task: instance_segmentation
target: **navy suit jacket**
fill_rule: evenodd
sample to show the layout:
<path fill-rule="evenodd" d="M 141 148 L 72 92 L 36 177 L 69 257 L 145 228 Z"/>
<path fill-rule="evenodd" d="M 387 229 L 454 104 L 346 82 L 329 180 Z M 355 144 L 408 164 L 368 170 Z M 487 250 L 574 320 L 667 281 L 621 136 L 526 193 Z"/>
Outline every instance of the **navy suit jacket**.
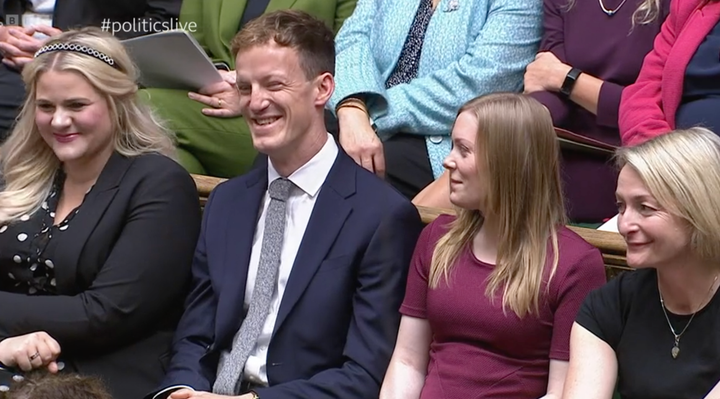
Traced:
<path fill-rule="evenodd" d="M 263 399 L 311 398 L 316 399 L 376 399 L 394 347 L 400 318 L 399 310 L 404 294 L 408 267 L 422 224 L 417 210 L 408 200 L 379 178 L 359 166 L 339 148 L 338 156 L 322 187 L 293 266 L 282 300 L 267 356 L 267 373 L 270 387 L 256 390 Z M 221 351 L 229 350 L 245 316 L 243 307 L 249 260 L 261 203 L 267 189 L 267 163 L 247 174 L 222 183 L 211 193 L 205 208 L 201 232 L 193 264 L 193 283 L 186 310 L 178 328 L 173 356 L 162 388 L 183 384 L 202 391 L 211 391 Z"/>

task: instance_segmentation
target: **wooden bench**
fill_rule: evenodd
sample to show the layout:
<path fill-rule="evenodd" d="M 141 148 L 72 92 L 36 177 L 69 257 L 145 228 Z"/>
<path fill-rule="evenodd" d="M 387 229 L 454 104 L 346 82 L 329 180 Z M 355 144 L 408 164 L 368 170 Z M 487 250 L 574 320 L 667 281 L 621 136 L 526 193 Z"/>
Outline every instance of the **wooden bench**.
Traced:
<path fill-rule="evenodd" d="M 625 256 L 626 250 L 625 243 L 620 234 L 579 227 L 570 226 L 568 227 L 577 233 L 592 245 L 600 249 L 606 266 L 607 275 L 609 279 L 621 272 L 630 269 L 627 265 Z M 199 175 L 192 175 L 197 186 L 201 204 L 204 205 L 208 196 L 215 186 L 225 180 L 225 179 Z M 418 207 L 420 215 L 424 223 L 430 223 L 439 215 L 445 213 L 453 214 L 453 211 L 426 207 Z"/>

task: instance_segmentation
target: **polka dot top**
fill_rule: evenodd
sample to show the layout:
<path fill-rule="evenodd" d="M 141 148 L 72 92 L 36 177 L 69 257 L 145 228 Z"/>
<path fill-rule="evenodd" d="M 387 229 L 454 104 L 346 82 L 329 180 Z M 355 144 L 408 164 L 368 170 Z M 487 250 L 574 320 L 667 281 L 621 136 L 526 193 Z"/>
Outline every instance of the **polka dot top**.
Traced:
<path fill-rule="evenodd" d="M 18 221 L 5 225 L 0 226 L 0 290 L 8 292 L 21 293 L 32 295 L 49 295 L 56 294 L 55 264 L 53 260 L 56 250 L 57 236 L 65 234 L 71 229 L 72 219 L 80 210 L 82 204 L 70 212 L 66 218 L 58 224 L 54 224 L 55 213 L 65 178 L 63 171 L 58 171 L 48 198 L 42 204 L 41 209 L 31 215 L 23 215 Z"/>

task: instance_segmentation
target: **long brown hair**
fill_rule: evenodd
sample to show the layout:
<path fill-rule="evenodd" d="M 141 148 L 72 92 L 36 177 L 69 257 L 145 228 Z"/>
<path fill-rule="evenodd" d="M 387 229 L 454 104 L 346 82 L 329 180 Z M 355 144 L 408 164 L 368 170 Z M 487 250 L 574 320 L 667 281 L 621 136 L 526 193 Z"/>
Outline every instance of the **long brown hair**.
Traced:
<path fill-rule="evenodd" d="M 502 305 L 505 312 L 508 307 L 521 318 L 527 313 L 538 314 L 541 290 L 548 257 L 548 242 L 551 243 L 553 256 L 548 282 L 553 276 L 559 260 L 557 231 L 566 221 L 559 169 L 559 149 L 549 112 L 536 100 L 519 94 L 497 93 L 476 98 L 464 105 L 457 114 L 472 112 L 478 120 L 476 147 L 477 162 L 486 170 L 488 193 L 483 209 L 498 220 L 499 245 L 496 266 L 489 279 L 486 293 L 491 299 L 499 288 L 503 291 Z M 478 210 L 458 209 L 458 215 L 448 231 L 438 242 L 434 251 L 429 278 L 431 288 L 437 287 L 443 279 L 448 283 L 448 275 L 462 250 L 471 243 L 485 220 Z"/>

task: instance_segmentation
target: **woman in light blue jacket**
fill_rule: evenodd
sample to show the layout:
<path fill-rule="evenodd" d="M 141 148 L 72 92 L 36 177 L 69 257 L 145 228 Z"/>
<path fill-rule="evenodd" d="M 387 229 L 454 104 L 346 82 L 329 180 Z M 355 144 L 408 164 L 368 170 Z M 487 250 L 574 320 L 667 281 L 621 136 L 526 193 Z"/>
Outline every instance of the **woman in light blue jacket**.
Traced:
<path fill-rule="evenodd" d="M 451 149 L 450 130 L 459 107 L 470 99 L 486 93 L 521 91 L 525 66 L 533 60 L 541 38 L 542 22 L 542 0 L 359 0 L 353 14 L 346 21 L 337 36 L 336 88 L 329 105 L 338 118 L 340 143 L 346 152 L 365 168 L 383 176 L 409 198 L 413 198 L 425 187 L 443 174 L 442 161 Z"/>

